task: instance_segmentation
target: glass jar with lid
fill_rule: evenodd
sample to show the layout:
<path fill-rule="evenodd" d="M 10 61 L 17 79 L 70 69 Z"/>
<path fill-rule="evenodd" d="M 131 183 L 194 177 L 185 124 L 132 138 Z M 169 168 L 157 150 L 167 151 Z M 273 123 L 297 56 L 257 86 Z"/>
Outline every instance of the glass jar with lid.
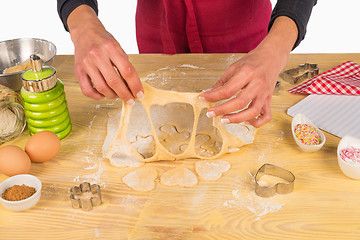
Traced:
<path fill-rule="evenodd" d="M 26 125 L 25 113 L 20 96 L 14 91 L 0 84 L 0 120 L 1 118 L 0 125 L 0 142 L 7 142 L 12 140 L 19 136 L 23 131 Z"/>

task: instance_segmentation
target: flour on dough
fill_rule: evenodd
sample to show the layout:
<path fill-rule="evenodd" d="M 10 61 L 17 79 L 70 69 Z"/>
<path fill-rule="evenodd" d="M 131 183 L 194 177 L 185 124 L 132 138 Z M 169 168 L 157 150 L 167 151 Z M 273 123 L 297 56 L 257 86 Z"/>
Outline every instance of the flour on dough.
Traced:
<path fill-rule="evenodd" d="M 253 142 L 256 130 L 253 126 L 245 123 L 235 124 L 221 124 L 221 116 L 207 119 L 206 112 L 216 104 L 200 100 L 199 96 L 202 90 L 210 87 L 216 82 L 217 78 L 207 79 L 207 70 L 202 68 L 190 69 L 193 79 L 186 78 L 184 72 L 188 65 L 181 65 L 181 74 L 177 76 L 172 75 L 176 70 L 166 68 L 162 71 L 157 71 L 148 75 L 147 80 L 143 82 L 145 96 L 140 100 L 136 100 L 134 105 L 129 105 L 123 102 L 122 108 L 109 113 L 107 132 L 103 147 L 103 156 L 108 159 L 112 165 L 119 167 L 138 167 L 147 162 L 193 158 L 208 159 L 207 161 L 199 161 L 196 165 L 196 171 L 200 177 L 210 180 L 216 180 L 225 172 L 229 170 L 230 164 L 224 161 L 213 161 L 218 157 L 229 152 L 239 151 L 242 146 Z M 155 188 L 155 180 L 158 176 L 157 170 L 149 167 L 143 167 L 123 177 L 124 184 L 138 191 L 149 191 Z M 178 167 L 164 173 L 160 178 L 161 184 L 169 186 L 180 186 L 189 187 L 194 186 L 199 182 L 196 174 L 184 167 Z M 173 72 L 168 75 L 168 71 Z"/>
<path fill-rule="evenodd" d="M 199 93 L 193 92 L 181 92 L 158 89 L 143 81 L 145 95 L 143 99 L 135 101 L 135 104 L 131 106 L 123 102 L 120 118 L 117 118 L 117 127 L 114 126 L 115 120 L 111 118 L 109 113 L 108 130 L 108 135 L 104 144 L 104 157 L 110 160 L 111 164 L 118 166 L 138 166 L 145 162 L 150 162 L 164 160 L 172 160 L 192 158 L 207 159 L 215 159 L 224 154 L 235 150 L 239 150 L 241 146 L 251 143 L 254 139 L 255 131 L 255 127 L 244 123 L 227 125 L 220 122 L 221 117 L 207 118 L 206 115 L 207 110 L 215 104 L 199 99 Z"/>
<path fill-rule="evenodd" d="M 231 165 L 227 161 L 219 160 L 200 160 L 202 161 L 197 161 L 195 164 L 195 170 L 198 175 L 202 178 L 206 180 L 215 180 L 219 179 L 222 175 L 224 173 L 230 169 Z"/>
<path fill-rule="evenodd" d="M 188 169 L 184 167 L 178 167 L 165 172 L 160 178 L 160 183 L 164 185 L 171 186 L 175 186 L 192 187 L 198 184 L 198 180 L 196 176 L 193 172 Z"/>
<path fill-rule="evenodd" d="M 128 174 L 123 177 L 122 179 L 125 184 L 134 190 L 143 192 L 150 191 L 154 189 L 156 185 L 155 180 L 158 176 L 158 174 L 157 170 L 153 167 L 143 167 Z"/>
<path fill-rule="evenodd" d="M 129 153 L 129 149 L 128 148 L 123 152 L 121 151 L 122 147 L 120 141 L 114 139 L 118 131 L 121 113 L 121 108 L 112 111 L 108 113 L 107 132 L 107 134 L 102 148 L 103 156 L 105 156 L 108 151 L 111 144 L 115 146 L 119 145 L 119 151 L 115 152 L 109 160 L 112 165 L 118 167 L 138 167 L 145 164 L 145 163 Z"/>

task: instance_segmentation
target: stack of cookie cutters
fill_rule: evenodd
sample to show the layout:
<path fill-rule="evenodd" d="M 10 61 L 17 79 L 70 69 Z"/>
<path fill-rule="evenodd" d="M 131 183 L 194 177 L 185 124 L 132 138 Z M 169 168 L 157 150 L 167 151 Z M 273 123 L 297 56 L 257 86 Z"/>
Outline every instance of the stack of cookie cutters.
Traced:
<path fill-rule="evenodd" d="M 80 186 L 75 186 L 70 189 L 70 197 L 71 203 L 73 208 L 77 209 L 80 208 L 83 210 L 88 211 L 92 209 L 93 207 L 101 205 L 102 201 L 101 191 L 100 190 L 100 186 L 96 184 L 91 184 L 88 182 L 84 182 L 79 185 Z"/>
<path fill-rule="evenodd" d="M 306 63 L 302 64 L 301 64 L 297 67 L 286 70 L 281 73 L 280 76 L 282 78 L 286 81 L 292 83 L 290 84 L 295 84 L 299 82 L 299 83 L 305 80 L 310 79 L 318 75 L 319 71 L 318 64 Z"/>
<path fill-rule="evenodd" d="M 293 191 L 294 187 L 295 176 L 289 171 L 283 168 L 270 164 L 265 164 L 260 167 L 255 176 L 255 193 L 259 196 L 267 198 L 268 197 L 274 196 L 276 194 L 284 194 L 289 193 Z M 269 186 L 260 186 L 259 181 L 263 175 L 269 175 L 277 177 L 286 180 L 286 183 L 276 183 L 275 185 Z"/>

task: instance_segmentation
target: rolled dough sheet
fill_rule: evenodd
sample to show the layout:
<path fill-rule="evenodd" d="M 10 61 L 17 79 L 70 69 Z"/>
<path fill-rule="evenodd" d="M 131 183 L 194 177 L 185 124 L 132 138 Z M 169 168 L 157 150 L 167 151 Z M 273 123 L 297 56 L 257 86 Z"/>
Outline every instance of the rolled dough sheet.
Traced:
<path fill-rule="evenodd" d="M 253 142 L 256 129 L 252 126 L 244 123 L 240 124 L 222 124 L 219 117 L 209 119 L 205 115 L 208 108 L 215 104 L 198 99 L 199 93 L 185 93 L 172 91 L 160 90 L 153 87 L 144 82 L 143 84 L 146 93 L 144 98 L 132 106 L 123 103 L 122 110 L 117 112 L 110 112 L 108 122 L 108 133 L 103 146 L 103 151 L 105 158 L 109 159 L 112 165 L 120 167 L 129 166 L 140 166 L 142 163 L 163 160 L 171 160 L 191 158 L 210 159 L 214 159 L 226 153 L 237 150 L 242 146 Z M 137 143 L 140 139 L 142 144 Z"/>

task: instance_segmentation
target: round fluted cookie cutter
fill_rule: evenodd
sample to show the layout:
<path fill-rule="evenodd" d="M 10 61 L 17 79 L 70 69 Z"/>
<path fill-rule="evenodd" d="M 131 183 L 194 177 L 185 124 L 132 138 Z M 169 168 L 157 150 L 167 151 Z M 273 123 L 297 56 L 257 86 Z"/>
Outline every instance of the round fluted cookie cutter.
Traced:
<path fill-rule="evenodd" d="M 289 193 L 293 191 L 294 187 L 295 176 L 289 171 L 283 168 L 270 164 L 265 164 L 260 167 L 255 176 L 255 192 L 258 196 L 266 198 L 269 197 L 273 196 L 276 194 L 285 194 Z M 277 177 L 286 180 L 286 183 L 277 183 L 271 186 L 260 186 L 259 181 L 263 175 L 269 175 Z"/>
<path fill-rule="evenodd" d="M 71 203 L 73 208 L 77 209 L 80 208 L 83 210 L 88 211 L 92 210 L 93 207 L 98 206 L 102 204 L 102 198 L 100 188 L 101 187 L 97 184 L 91 184 L 88 182 L 84 182 L 79 185 L 80 186 L 75 186 L 70 189 L 70 197 Z"/>

